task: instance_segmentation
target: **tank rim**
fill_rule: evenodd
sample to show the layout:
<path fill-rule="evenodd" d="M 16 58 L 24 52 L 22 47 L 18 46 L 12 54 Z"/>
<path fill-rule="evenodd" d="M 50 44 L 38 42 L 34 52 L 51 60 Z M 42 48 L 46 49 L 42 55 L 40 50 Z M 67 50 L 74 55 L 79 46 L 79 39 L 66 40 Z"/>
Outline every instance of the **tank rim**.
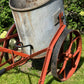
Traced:
<path fill-rule="evenodd" d="M 33 10 L 42 6 L 50 1 L 51 0 L 47 0 L 42 4 L 37 5 L 39 6 L 35 6 L 28 8 L 22 8 L 22 9 L 20 8 L 16 8 L 12 6 L 10 2 L 12 0 L 9 0 L 9 6 L 12 10 L 17 11 L 21 11 L 21 12 Z"/>

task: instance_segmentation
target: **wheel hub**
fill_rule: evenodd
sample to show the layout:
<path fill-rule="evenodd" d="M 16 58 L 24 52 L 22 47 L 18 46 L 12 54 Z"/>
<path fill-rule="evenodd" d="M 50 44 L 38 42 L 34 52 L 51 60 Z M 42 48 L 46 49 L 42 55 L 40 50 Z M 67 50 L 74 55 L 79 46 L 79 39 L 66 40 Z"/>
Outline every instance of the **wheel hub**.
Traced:
<path fill-rule="evenodd" d="M 65 56 L 65 60 L 70 60 L 68 59 L 73 58 L 73 55 L 70 53 L 66 53 Z"/>

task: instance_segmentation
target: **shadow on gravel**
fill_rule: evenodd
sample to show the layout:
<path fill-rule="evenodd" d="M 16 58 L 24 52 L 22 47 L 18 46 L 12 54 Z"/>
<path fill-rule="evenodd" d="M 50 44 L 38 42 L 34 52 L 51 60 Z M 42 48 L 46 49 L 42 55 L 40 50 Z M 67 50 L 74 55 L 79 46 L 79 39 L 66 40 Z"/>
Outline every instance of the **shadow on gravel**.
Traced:
<path fill-rule="evenodd" d="M 44 61 L 45 58 L 40 58 L 42 59 L 33 59 L 32 62 L 32 66 L 33 68 L 38 70 L 42 70 L 43 65 Z"/>

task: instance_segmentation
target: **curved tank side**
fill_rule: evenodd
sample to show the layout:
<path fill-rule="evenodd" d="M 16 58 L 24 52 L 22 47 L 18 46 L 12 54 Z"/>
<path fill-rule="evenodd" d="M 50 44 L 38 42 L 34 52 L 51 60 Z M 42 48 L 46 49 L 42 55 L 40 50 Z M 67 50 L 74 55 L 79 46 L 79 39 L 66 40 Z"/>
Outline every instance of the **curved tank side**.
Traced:
<path fill-rule="evenodd" d="M 63 0 L 51 0 L 43 6 L 38 8 L 34 10 L 22 12 L 23 11 L 19 12 L 21 11 L 16 11 L 12 10 L 13 15 L 17 29 L 21 43 L 22 41 L 24 45 L 28 45 L 29 44 L 33 45 L 34 49 L 34 52 L 36 52 L 49 46 L 50 43 L 54 35 L 57 31 L 59 27 L 59 24 L 55 26 L 55 22 L 54 20 L 56 19 L 55 16 L 59 16 L 58 15 L 62 10 L 64 13 Z M 27 47 L 23 49 L 24 53 L 30 54 L 30 49 L 31 48 Z M 64 23 L 66 24 L 65 20 L 64 18 Z"/>

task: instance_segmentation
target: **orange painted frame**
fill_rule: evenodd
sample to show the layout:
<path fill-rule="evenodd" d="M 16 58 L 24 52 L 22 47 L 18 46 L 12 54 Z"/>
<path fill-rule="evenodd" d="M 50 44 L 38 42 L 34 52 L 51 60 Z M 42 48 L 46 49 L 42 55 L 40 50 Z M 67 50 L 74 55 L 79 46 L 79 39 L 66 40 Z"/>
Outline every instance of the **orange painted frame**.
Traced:
<path fill-rule="evenodd" d="M 35 53 L 31 55 L 25 54 L 21 52 L 19 52 L 5 48 L 6 42 L 6 40 L 13 38 L 18 36 L 18 34 L 11 35 L 11 31 L 13 31 L 15 27 L 15 24 L 13 25 L 11 29 L 7 35 L 7 37 L 3 39 L 0 40 L 0 42 L 3 42 L 4 41 L 3 47 L 0 47 L 0 51 L 1 53 L 2 51 L 1 56 L 3 56 L 3 52 L 9 53 L 12 54 L 12 58 L 2 64 L 0 64 L 0 67 L 4 65 L 11 60 L 14 61 L 14 58 L 18 56 L 16 55 L 22 56 L 20 57 L 24 57 L 24 59 L 22 59 L 19 61 L 15 63 L 14 62 L 9 66 L 5 68 L 6 70 L 7 71 L 11 69 L 24 62 L 25 61 L 26 61 L 34 57 L 35 56 L 36 56 L 44 52 L 47 52 L 43 66 L 41 76 L 39 81 L 38 84 L 44 84 L 45 79 L 47 72 L 47 71 L 51 57 L 52 56 L 53 48 L 55 45 L 57 41 L 62 33 L 66 26 L 66 24 L 65 26 L 62 19 L 63 13 L 62 11 L 59 15 L 59 20 L 60 26 L 58 30 L 54 36 L 48 48 L 46 48 Z"/>

